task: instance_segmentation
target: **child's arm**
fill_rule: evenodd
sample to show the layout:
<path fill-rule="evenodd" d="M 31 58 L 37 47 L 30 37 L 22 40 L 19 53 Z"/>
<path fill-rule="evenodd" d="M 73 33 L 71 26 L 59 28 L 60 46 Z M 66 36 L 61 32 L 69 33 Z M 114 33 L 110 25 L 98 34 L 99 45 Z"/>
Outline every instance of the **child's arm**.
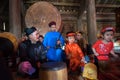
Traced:
<path fill-rule="evenodd" d="M 84 55 L 80 47 L 80 45 L 79 47 L 77 43 L 76 45 L 77 49 L 76 47 L 78 54 L 79 52 L 80 59 L 81 57 L 80 61 L 86 63 L 87 63 L 85 60 Z"/>
<path fill-rule="evenodd" d="M 114 50 L 112 49 L 110 53 L 115 57 L 117 58 L 118 56 L 119 55 L 115 54 Z"/>
<path fill-rule="evenodd" d="M 70 59 L 72 55 L 71 54 L 68 48 L 68 45 L 66 43 L 65 50 L 65 51 L 67 59 Z"/>
<path fill-rule="evenodd" d="M 96 56 L 100 55 L 96 52 L 95 48 L 92 48 L 94 55 Z"/>

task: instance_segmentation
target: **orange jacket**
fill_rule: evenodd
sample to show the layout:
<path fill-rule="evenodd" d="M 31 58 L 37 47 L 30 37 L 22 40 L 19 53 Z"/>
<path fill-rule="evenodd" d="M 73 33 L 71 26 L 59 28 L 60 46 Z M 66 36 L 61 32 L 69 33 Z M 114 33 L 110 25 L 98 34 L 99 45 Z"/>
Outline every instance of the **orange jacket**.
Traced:
<path fill-rule="evenodd" d="M 75 58 L 81 60 L 83 56 L 84 56 L 82 51 L 80 47 L 79 47 L 77 43 L 73 43 L 71 44 L 67 43 L 65 47 L 65 51 L 67 56 L 70 56 L 70 60 L 71 59 Z"/>

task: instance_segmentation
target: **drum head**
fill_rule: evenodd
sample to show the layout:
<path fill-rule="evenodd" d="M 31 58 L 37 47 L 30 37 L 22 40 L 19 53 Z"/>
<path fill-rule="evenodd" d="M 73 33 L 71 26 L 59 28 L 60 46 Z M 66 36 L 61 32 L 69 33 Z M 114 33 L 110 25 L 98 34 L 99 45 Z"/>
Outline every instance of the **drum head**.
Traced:
<path fill-rule="evenodd" d="M 54 71 L 66 68 L 66 64 L 63 62 L 47 62 L 42 64 L 40 69 L 45 70 L 53 70 Z"/>
<path fill-rule="evenodd" d="M 49 22 L 54 21 L 56 22 L 57 30 L 59 30 L 61 26 L 61 17 L 59 12 L 56 7 L 54 7 L 51 3 L 43 1 L 39 1 L 41 2 L 37 2 L 33 4 L 33 5 L 29 7 L 26 13 L 25 20 L 26 26 L 29 27 L 33 26 L 37 28 L 38 28 L 38 29 L 40 32 L 40 34 L 44 35 L 45 33 L 49 31 L 49 27 L 48 26 Z"/>

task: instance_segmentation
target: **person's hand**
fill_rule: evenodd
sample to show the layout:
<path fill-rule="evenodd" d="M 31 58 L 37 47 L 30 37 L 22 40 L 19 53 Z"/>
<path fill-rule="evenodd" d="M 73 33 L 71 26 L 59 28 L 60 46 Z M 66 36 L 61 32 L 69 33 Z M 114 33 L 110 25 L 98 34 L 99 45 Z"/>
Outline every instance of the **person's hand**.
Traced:
<path fill-rule="evenodd" d="M 59 45 L 61 43 L 60 40 L 57 40 L 57 45 Z"/>
<path fill-rule="evenodd" d="M 94 53 L 95 56 L 99 56 L 99 54 L 98 53 Z"/>
<path fill-rule="evenodd" d="M 81 62 L 87 63 L 87 62 L 84 57 L 82 57 Z"/>
<path fill-rule="evenodd" d="M 51 47 L 47 46 L 47 50 L 48 49 Z"/>
<path fill-rule="evenodd" d="M 68 54 L 67 57 L 67 59 L 70 59 L 71 58 L 71 54 Z"/>
<path fill-rule="evenodd" d="M 116 54 L 112 55 L 116 58 L 120 57 Z"/>
<path fill-rule="evenodd" d="M 83 63 L 85 60 L 85 58 L 83 56 L 81 60 Z"/>

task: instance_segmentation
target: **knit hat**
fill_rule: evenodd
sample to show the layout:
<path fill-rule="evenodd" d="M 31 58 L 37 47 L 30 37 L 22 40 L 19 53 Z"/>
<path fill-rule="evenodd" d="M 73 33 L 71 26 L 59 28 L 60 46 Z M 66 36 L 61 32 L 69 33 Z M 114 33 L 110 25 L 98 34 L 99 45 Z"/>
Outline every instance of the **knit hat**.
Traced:
<path fill-rule="evenodd" d="M 34 69 L 29 61 L 23 61 L 25 62 L 21 62 L 18 67 L 18 72 L 22 74 L 26 74 L 31 75 L 36 71 L 35 68 Z"/>
<path fill-rule="evenodd" d="M 37 30 L 35 27 L 30 27 L 32 28 L 25 28 L 25 32 L 28 37 L 31 33 L 32 33 Z"/>

